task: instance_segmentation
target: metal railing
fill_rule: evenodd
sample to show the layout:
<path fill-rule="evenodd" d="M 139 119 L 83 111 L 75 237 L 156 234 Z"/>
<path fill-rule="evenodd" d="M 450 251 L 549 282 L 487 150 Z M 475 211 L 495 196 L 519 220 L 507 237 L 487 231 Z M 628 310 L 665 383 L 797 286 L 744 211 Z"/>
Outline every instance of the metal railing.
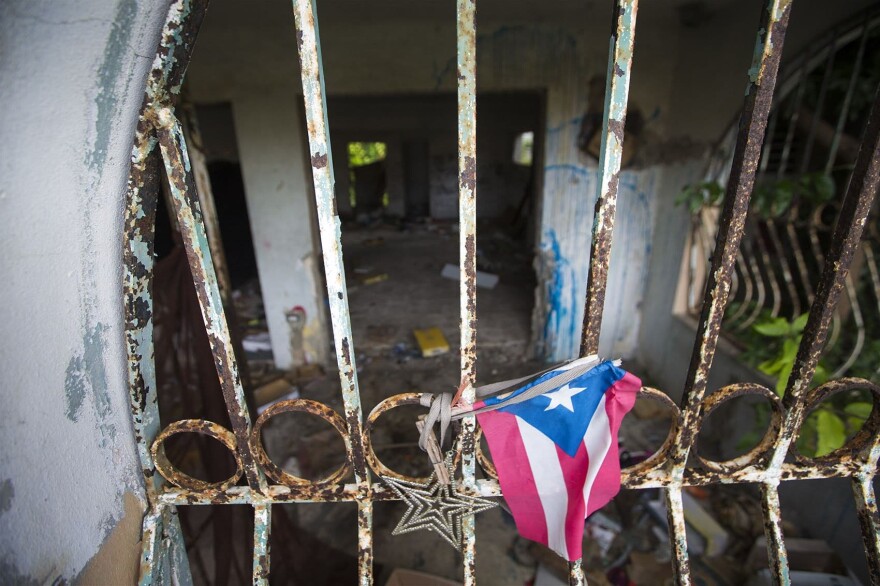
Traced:
<path fill-rule="evenodd" d="M 149 503 L 145 518 L 140 583 L 161 582 L 170 562 L 187 569 L 175 510 L 181 506 L 245 504 L 254 507 L 253 582 L 268 583 L 272 504 L 326 501 L 357 503 L 359 583 L 372 584 L 373 502 L 397 498 L 384 484 L 373 481 L 374 474 L 403 477 L 380 462 L 371 446 L 370 433 L 379 417 L 392 408 L 419 402 L 415 393 L 386 398 L 363 420 L 342 259 L 339 219 L 335 212 L 333 178 L 315 0 L 293 0 L 312 169 L 331 318 L 344 405 L 342 415 L 315 401 L 299 400 L 277 402 L 253 422 L 246 405 L 185 140 L 174 105 L 208 0 L 176 0 L 171 6 L 148 83 L 132 154 L 132 167 L 126 195 L 124 299 L 132 417 Z M 661 488 L 667 504 L 676 582 L 690 584 L 682 495 L 683 486 L 725 483 L 758 483 L 762 490 L 765 531 L 775 582 L 789 582 L 777 489 L 780 482 L 811 478 L 851 478 L 873 583 L 880 584 L 880 524 L 872 483 L 880 447 L 880 388 L 864 380 L 841 379 L 810 390 L 809 385 L 878 185 L 880 173 L 880 106 L 875 102 L 825 262 L 797 359 L 783 398 L 757 384 L 731 385 L 707 395 L 707 383 L 729 295 L 768 118 L 791 4 L 790 0 L 772 0 L 762 12 L 756 50 L 702 306 L 699 327 L 680 407 L 659 390 L 643 388 L 640 397 L 664 403 L 673 413 L 671 430 L 662 447 L 649 459 L 623 471 L 623 486 L 631 489 Z M 160 427 L 153 360 L 151 287 L 155 214 L 163 164 L 233 430 L 202 420 L 176 421 Z M 600 194 L 595 217 L 582 353 L 596 352 L 608 269 L 638 0 L 619 1 L 611 37 L 602 141 Z M 459 133 L 461 384 L 466 402 L 474 399 L 476 323 L 476 223 L 475 0 L 457 0 Z M 275 465 L 264 451 L 260 430 L 270 418 L 287 411 L 305 411 L 327 420 L 344 439 L 347 459 L 337 471 L 317 482 L 294 477 Z M 806 413 L 827 397 L 850 388 L 866 388 L 872 393 L 875 406 L 861 432 L 839 451 L 811 461 L 789 452 Z M 704 459 L 694 449 L 701 422 L 723 402 L 744 394 L 762 395 L 772 407 L 771 423 L 760 443 L 745 455 L 725 463 Z M 186 475 L 165 458 L 163 441 L 180 432 L 212 436 L 228 448 L 235 458 L 236 472 L 223 482 L 209 483 Z M 466 418 L 455 444 L 461 466 L 460 491 L 501 496 L 494 470 L 480 448 L 474 418 Z M 474 584 L 476 536 L 472 515 L 464 520 L 463 572 L 465 584 Z M 579 561 L 570 565 L 571 584 L 585 583 Z M 477 461 L 489 478 L 476 479 Z"/>
<path fill-rule="evenodd" d="M 757 175 L 755 191 L 733 277 L 729 307 L 724 319 L 725 335 L 747 351 L 746 356 L 757 355 L 752 346 L 767 343 L 750 335 L 752 330 L 780 317 L 791 324 L 807 311 L 814 299 L 833 227 L 855 157 L 856 139 L 851 135 L 866 122 L 871 105 L 864 89 L 875 87 L 878 81 L 873 65 L 877 60 L 880 17 L 874 9 L 859 15 L 855 23 L 835 26 L 790 63 L 775 95 Z M 867 342 L 870 325 L 880 323 L 880 282 L 876 258 L 880 247 L 876 214 L 871 214 L 850 275 L 845 281 L 845 301 L 837 306 L 822 363 L 834 379 L 850 373 L 880 383 L 880 353 Z M 701 262 L 711 254 L 718 225 L 718 203 L 710 196 L 701 209 L 694 208 L 685 271 L 687 313 L 698 316 L 706 274 Z M 735 137 L 731 131 L 711 155 L 707 182 L 700 185 L 701 190 L 721 189 L 717 185 L 724 182 Z"/>

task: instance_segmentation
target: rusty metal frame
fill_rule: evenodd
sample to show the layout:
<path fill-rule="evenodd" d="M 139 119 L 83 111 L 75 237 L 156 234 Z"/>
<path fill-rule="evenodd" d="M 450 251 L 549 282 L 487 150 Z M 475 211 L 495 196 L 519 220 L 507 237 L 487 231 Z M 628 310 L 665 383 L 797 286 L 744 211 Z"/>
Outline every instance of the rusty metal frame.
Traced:
<path fill-rule="evenodd" d="M 344 406 L 342 415 L 321 404 L 304 400 L 278 402 L 252 424 L 243 393 L 186 140 L 174 106 L 208 0 L 175 0 L 171 6 L 150 76 L 134 143 L 126 200 L 123 285 L 132 418 L 150 508 L 144 518 L 140 584 L 159 582 L 172 570 L 188 578 L 185 554 L 167 544 L 180 543 L 176 512 L 178 506 L 244 504 L 254 507 L 253 584 L 267 584 L 270 568 L 271 505 L 280 503 L 357 502 L 359 584 L 372 584 L 373 502 L 398 498 L 384 484 L 372 482 L 372 474 L 399 475 L 377 460 L 369 438 L 376 420 L 389 409 L 418 402 L 416 394 L 387 397 L 363 420 L 348 306 L 327 119 L 316 0 L 293 0 L 309 145 L 332 326 Z M 671 427 L 663 446 L 647 460 L 623 471 L 622 486 L 634 489 L 661 488 L 666 498 L 676 582 L 689 585 L 690 578 L 681 493 L 683 486 L 728 483 L 758 483 L 761 487 L 768 550 L 776 584 L 789 583 L 777 488 L 780 482 L 811 478 L 851 478 L 873 582 L 880 585 L 880 522 L 872 484 L 880 448 L 880 388 L 864 380 L 840 379 L 810 390 L 810 383 L 867 216 L 880 182 L 880 103 L 875 103 L 841 212 L 794 370 L 783 398 L 757 383 L 732 385 L 708 394 L 707 383 L 732 282 L 768 117 L 792 0 L 770 0 L 763 11 L 752 68 L 694 349 L 680 406 L 660 390 L 644 387 L 639 398 L 661 402 L 671 413 Z M 160 432 L 153 361 L 151 288 L 154 221 L 162 165 L 165 170 L 233 430 L 227 430 L 213 422 L 194 420 L 172 422 Z M 610 258 L 629 81 L 632 67 L 637 0 L 618 0 L 611 37 L 599 182 L 581 353 L 597 351 Z M 476 60 L 475 0 L 457 0 L 461 351 L 460 390 L 464 402 L 473 402 L 476 352 Z M 259 434 L 266 420 L 286 411 L 303 411 L 326 419 L 344 437 L 347 459 L 341 468 L 326 478 L 312 482 L 286 474 L 268 458 Z M 792 451 L 804 415 L 832 394 L 855 388 L 866 389 L 873 394 L 874 408 L 862 431 L 840 450 L 811 462 Z M 762 441 L 747 454 L 727 462 L 708 461 L 697 452 L 696 439 L 703 420 L 724 402 L 748 394 L 760 396 L 771 404 L 771 423 Z M 164 458 L 163 441 L 175 433 L 201 433 L 216 438 L 231 451 L 239 467 L 235 476 L 213 485 L 184 475 Z M 474 417 L 465 419 L 455 445 L 461 469 L 460 490 L 484 496 L 501 496 L 494 469 L 481 448 Z M 466 585 L 475 583 L 475 530 L 472 516 L 464 521 L 463 571 Z M 570 565 L 570 583 L 585 584 L 580 561 Z M 488 478 L 476 480 L 477 462 Z M 236 485 L 242 475 L 248 484 Z"/>

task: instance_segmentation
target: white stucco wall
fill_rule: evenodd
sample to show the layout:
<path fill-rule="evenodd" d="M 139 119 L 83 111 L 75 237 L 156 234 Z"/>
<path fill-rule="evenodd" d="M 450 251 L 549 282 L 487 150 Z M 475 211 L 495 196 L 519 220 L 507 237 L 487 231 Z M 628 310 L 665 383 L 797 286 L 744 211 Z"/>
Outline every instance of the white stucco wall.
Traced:
<path fill-rule="evenodd" d="M 125 494 L 141 497 L 142 485 L 130 423 L 122 324 L 121 259 L 123 197 L 135 124 L 148 72 L 168 2 L 139 3 L 134 0 L 55 0 L 48 2 L 9 0 L 0 3 L 0 206 L 0 404 L 4 405 L 0 428 L 0 584 L 50 583 L 75 580 L 123 516 Z M 129 556 L 117 560 L 129 576 L 137 567 Z M 140 527 L 139 511 L 134 512 L 134 527 Z"/>

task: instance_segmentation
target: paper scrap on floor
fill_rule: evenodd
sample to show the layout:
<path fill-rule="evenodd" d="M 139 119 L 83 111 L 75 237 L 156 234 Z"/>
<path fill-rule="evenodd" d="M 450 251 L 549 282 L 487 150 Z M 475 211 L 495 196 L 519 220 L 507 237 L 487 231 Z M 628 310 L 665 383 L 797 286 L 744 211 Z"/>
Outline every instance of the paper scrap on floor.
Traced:
<path fill-rule="evenodd" d="M 499 280 L 498 275 L 477 270 L 476 275 L 476 283 L 479 288 L 492 289 L 498 284 Z M 455 280 L 459 280 L 459 267 L 452 264 L 445 264 L 441 272 L 441 276 L 448 279 Z"/>

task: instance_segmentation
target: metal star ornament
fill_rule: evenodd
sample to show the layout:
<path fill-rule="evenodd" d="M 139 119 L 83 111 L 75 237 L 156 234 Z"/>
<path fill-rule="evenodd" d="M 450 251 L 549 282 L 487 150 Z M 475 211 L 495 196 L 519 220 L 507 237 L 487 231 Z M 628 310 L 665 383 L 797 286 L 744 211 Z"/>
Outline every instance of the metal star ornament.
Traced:
<path fill-rule="evenodd" d="M 437 533 L 455 548 L 461 552 L 462 540 L 462 518 L 467 515 L 481 512 L 497 506 L 495 502 L 484 498 L 457 493 L 454 481 L 447 484 L 440 482 L 435 471 L 426 483 L 420 483 L 387 477 L 381 477 L 406 504 L 407 510 L 391 534 L 399 535 L 423 529 Z M 450 455 L 443 463 L 449 471 L 449 479 L 454 478 Z"/>

